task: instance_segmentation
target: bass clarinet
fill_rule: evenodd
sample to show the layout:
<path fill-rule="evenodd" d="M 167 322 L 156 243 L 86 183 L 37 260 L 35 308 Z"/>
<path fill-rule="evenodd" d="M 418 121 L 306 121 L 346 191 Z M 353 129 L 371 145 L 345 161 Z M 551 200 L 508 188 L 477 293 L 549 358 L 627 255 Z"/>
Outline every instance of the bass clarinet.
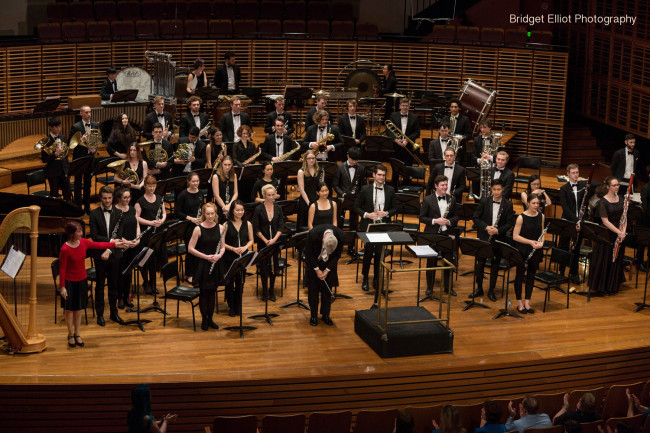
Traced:
<path fill-rule="evenodd" d="M 526 269 L 528 268 L 529 262 L 536 251 L 537 251 L 534 247 L 526 259 L 524 264 Z M 543 242 L 543 240 L 548 230 L 550 223 L 546 225 L 537 241 L 538 242 Z"/>
<path fill-rule="evenodd" d="M 622 216 L 621 216 L 619 224 L 619 230 L 625 233 L 627 226 L 627 214 L 629 206 L 629 202 L 632 192 L 633 182 L 635 174 L 633 172 L 630 177 L 627 191 L 625 197 Z M 615 262 L 618 255 L 619 249 L 622 242 L 622 239 L 619 235 L 616 239 L 613 250 L 612 262 Z"/>
<path fill-rule="evenodd" d="M 220 250 L 224 240 L 228 222 L 226 221 L 224 225 L 224 229 L 217 246 L 215 254 L 216 255 L 218 254 Z M 217 262 L 213 262 L 215 263 L 212 263 L 208 275 L 212 274 L 212 273 Z M 219 224 L 216 225 L 219 227 L 219 231 L 220 229 Z"/>
<path fill-rule="evenodd" d="M 576 225 L 577 230 L 584 218 L 588 203 L 587 198 L 590 188 L 595 170 L 597 164 L 592 164 L 592 168 L 591 173 L 588 179 L 587 178 L 587 183 L 585 187 L 585 192 L 581 204 Z M 577 242 L 577 235 L 576 240 L 572 239 L 571 242 L 570 250 L 574 250 L 576 246 Z"/>

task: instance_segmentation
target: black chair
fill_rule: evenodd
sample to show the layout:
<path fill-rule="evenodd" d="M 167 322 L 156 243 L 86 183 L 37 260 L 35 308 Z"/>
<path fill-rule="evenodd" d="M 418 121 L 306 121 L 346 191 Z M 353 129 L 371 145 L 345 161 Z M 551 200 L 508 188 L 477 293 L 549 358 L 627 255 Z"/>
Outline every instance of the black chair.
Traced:
<path fill-rule="evenodd" d="M 49 197 L 50 193 L 47 189 L 46 178 L 45 180 L 44 170 L 40 169 L 29 173 L 26 175 L 26 179 L 28 191 L 28 194 L 33 195 L 45 197 Z M 33 193 L 30 192 L 30 187 L 42 184 L 44 186 L 43 190 L 36 191 Z"/>
<path fill-rule="evenodd" d="M 198 302 L 194 303 L 194 300 L 198 298 L 200 293 L 199 288 L 180 285 L 180 279 L 178 271 L 178 262 L 174 260 L 163 265 L 161 271 L 161 278 L 163 279 L 164 295 L 164 310 L 167 311 L 167 300 L 177 300 L 177 319 L 179 316 L 179 305 L 181 301 L 190 304 L 192 308 L 193 327 L 196 331 L 196 323 L 194 310 L 199 304 Z M 168 291 L 167 287 L 167 281 L 174 277 L 176 278 L 176 285 Z M 163 326 L 166 326 L 166 318 L 167 314 L 164 313 Z"/>
<path fill-rule="evenodd" d="M 108 167 L 108 163 L 109 164 L 120 159 L 117 157 L 105 157 L 98 162 L 97 165 L 93 171 L 92 175 L 95 179 L 95 194 L 97 194 L 97 185 L 100 184 L 104 185 L 108 185 L 112 184 L 114 180 L 114 176 L 107 173 L 114 172 L 114 169 Z M 75 177 L 75 183 L 77 180 Z M 81 181 L 81 179 L 78 180 Z"/>
<path fill-rule="evenodd" d="M 407 193 L 420 195 L 424 191 L 425 187 L 420 185 L 402 184 L 402 178 L 409 182 L 409 179 L 414 180 L 423 180 L 423 186 L 426 181 L 426 169 L 422 167 L 410 166 L 406 166 L 402 161 L 395 158 L 391 158 L 390 161 L 392 172 L 392 178 L 391 183 L 398 193 Z"/>
<path fill-rule="evenodd" d="M 264 115 L 266 108 L 263 98 L 263 89 L 260 87 L 243 87 L 241 90 L 243 94 L 250 98 L 250 103 L 246 107 L 249 113 L 252 122 L 254 123 L 260 124 L 260 119 L 263 121 L 262 117 L 255 119 L 254 112 L 258 111 Z"/>
<path fill-rule="evenodd" d="M 518 185 L 523 184 L 527 186 L 529 178 L 531 174 L 536 174 L 541 177 L 541 170 L 542 162 L 541 158 L 524 156 L 520 156 L 517 161 L 517 166 L 515 174 L 514 185 L 513 192 L 519 191 Z M 528 172 L 520 173 L 521 169 L 528 170 L 536 170 L 536 173 Z"/>
<path fill-rule="evenodd" d="M 570 283 L 569 271 L 574 258 L 574 254 L 570 252 L 557 248 L 552 248 L 551 255 L 549 264 L 546 271 L 538 272 L 535 276 L 535 280 L 543 284 L 544 287 L 534 286 L 546 291 L 543 310 L 545 313 L 547 304 L 550 299 L 550 292 L 552 288 L 564 292 L 561 288 L 562 284 L 567 284 L 566 291 L 566 308 L 569 309 Z M 559 265 L 565 265 L 564 272 L 560 273 L 559 271 L 563 267 Z M 552 270 L 554 263 L 555 265 L 556 271 Z"/>

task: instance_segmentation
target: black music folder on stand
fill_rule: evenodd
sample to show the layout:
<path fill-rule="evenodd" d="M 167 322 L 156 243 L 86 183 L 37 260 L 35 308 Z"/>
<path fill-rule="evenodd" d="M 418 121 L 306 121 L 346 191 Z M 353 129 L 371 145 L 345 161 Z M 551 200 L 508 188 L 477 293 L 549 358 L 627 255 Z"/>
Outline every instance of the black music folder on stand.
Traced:
<path fill-rule="evenodd" d="M 32 110 L 33 114 L 41 113 L 52 112 L 56 111 L 61 103 L 61 96 L 53 96 L 51 97 L 47 97 L 42 101 L 37 103 Z"/>
<path fill-rule="evenodd" d="M 477 259 L 493 259 L 494 255 L 492 245 L 488 242 L 473 238 L 459 237 L 459 247 L 463 255 L 470 255 L 475 257 L 474 272 L 476 274 L 477 266 Z M 465 311 L 474 306 L 479 306 L 487 309 L 491 308 L 481 302 L 479 303 L 475 302 L 475 298 L 473 296 L 470 301 L 465 301 L 467 305 L 461 311 Z M 473 295 L 476 290 L 476 278 L 473 278 L 472 293 Z"/>
<path fill-rule="evenodd" d="M 302 167 L 302 162 L 296 161 L 281 161 L 273 163 L 274 172 L 274 176 L 280 179 L 284 178 L 285 179 L 289 176 L 293 176 L 297 174 L 298 170 Z"/>
<path fill-rule="evenodd" d="M 644 226 L 638 225 L 634 225 L 634 233 L 636 236 L 638 245 L 648 247 L 650 246 L 650 228 Z M 650 308 L 650 305 L 646 303 L 647 297 L 648 279 L 650 275 L 650 271 L 646 272 L 644 291 L 643 302 L 638 302 L 634 304 L 638 305 L 634 312 L 638 312 L 645 308 Z M 650 253 L 648 260 L 646 263 L 646 267 L 650 270 Z"/>
<path fill-rule="evenodd" d="M 240 172 L 238 180 L 246 179 L 247 180 L 255 180 L 261 177 L 263 173 L 263 164 L 250 164 L 241 168 L 241 172 Z"/>
<path fill-rule="evenodd" d="M 394 149 L 393 147 L 394 139 L 390 137 L 375 135 L 366 135 L 364 158 L 382 162 L 388 162 L 393 155 Z"/>
<path fill-rule="evenodd" d="M 147 247 L 155 253 L 159 251 L 164 243 L 166 236 L 166 231 L 164 230 L 156 233 L 151 236 L 148 243 Z M 141 311 L 143 313 L 150 311 L 155 311 L 167 315 L 169 314 L 162 308 L 160 306 L 157 300 L 157 291 L 155 287 L 152 288 L 154 295 L 154 300 L 152 304 Z M 147 257 L 147 262 L 151 258 Z M 144 266 L 144 263 L 140 266 L 140 267 Z"/>
<path fill-rule="evenodd" d="M 290 238 L 289 239 L 286 244 L 286 248 L 296 248 L 298 251 L 298 272 L 297 291 L 297 295 L 296 300 L 281 306 L 281 308 L 286 308 L 295 305 L 303 308 L 310 311 L 310 307 L 306 304 L 300 299 L 300 286 L 302 274 L 302 250 L 304 249 L 308 232 L 309 231 L 304 231 L 306 232 L 297 233 Z"/>
<path fill-rule="evenodd" d="M 139 286 L 139 273 L 136 268 L 144 266 L 154 252 L 154 251 L 145 247 L 138 253 L 127 267 L 127 268 L 122 271 L 122 275 L 125 275 L 134 270 L 136 275 L 137 286 Z M 137 305 L 136 303 L 137 320 L 124 321 L 124 325 L 136 324 L 142 332 L 146 332 L 142 323 L 150 323 L 151 320 L 140 318 L 140 292 L 139 287 L 136 289 L 136 293 Z"/>
<path fill-rule="evenodd" d="M 113 94 L 111 98 L 110 103 L 117 103 L 130 102 L 135 101 L 138 95 L 138 89 L 127 89 L 123 90 L 119 90 Z"/>
<path fill-rule="evenodd" d="M 239 295 L 240 296 L 240 300 L 239 304 L 240 308 L 238 312 L 240 317 L 239 322 L 239 326 L 233 326 L 225 327 L 224 330 L 235 331 L 239 331 L 240 335 L 240 338 L 244 339 L 244 331 L 258 329 L 253 326 L 243 326 L 243 298 L 244 274 L 248 266 L 250 266 L 255 257 L 255 253 L 249 250 L 247 253 L 234 260 L 224 277 L 224 281 L 230 281 L 240 277 L 242 290 Z"/>
<path fill-rule="evenodd" d="M 506 290 L 504 300 L 505 304 L 503 309 L 500 309 L 499 313 L 492 318 L 497 319 L 503 316 L 509 316 L 521 319 L 523 319 L 523 316 L 509 310 L 509 292 L 510 270 L 513 266 L 524 266 L 524 262 L 518 250 L 512 246 L 497 240 L 496 243 L 501 250 L 502 258 L 508 261 L 509 264 L 507 272 L 507 277 L 505 277 Z"/>
<path fill-rule="evenodd" d="M 272 256 L 282 247 L 282 243 L 276 243 L 267 246 L 258 251 L 258 254 L 254 261 L 248 265 L 257 265 L 266 260 L 273 261 Z M 273 325 L 271 318 L 278 317 L 278 314 L 268 312 L 268 305 L 269 297 L 267 293 L 265 304 L 265 311 L 263 314 L 259 314 L 248 317 L 254 319 L 264 319 L 269 323 L 272 327 Z M 272 267 L 272 264 L 268 266 Z"/>
<path fill-rule="evenodd" d="M 195 90 L 195 95 L 199 97 L 204 101 L 215 100 L 219 98 L 220 90 L 216 88 L 208 87 L 201 87 Z"/>

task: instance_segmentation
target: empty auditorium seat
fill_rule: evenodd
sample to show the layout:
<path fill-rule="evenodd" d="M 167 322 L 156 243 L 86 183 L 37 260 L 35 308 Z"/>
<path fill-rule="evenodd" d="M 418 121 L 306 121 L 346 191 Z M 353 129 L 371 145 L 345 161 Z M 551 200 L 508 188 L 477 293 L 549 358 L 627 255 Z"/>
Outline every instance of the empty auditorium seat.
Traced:
<path fill-rule="evenodd" d="M 257 19 L 259 15 L 259 3 L 255 0 L 239 0 L 237 3 L 237 11 L 236 15 L 238 19 L 242 20 L 247 19 Z"/>
<path fill-rule="evenodd" d="M 135 29 L 133 21 L 115 21 L 111 23 L 112 40 L 116 41 L 135 40 Z"/>
<path fill-rule="evenodd" d="M 533 30 L 529 39 L 529 46 L 536 49 L 551 49 L 553 42 L 553 33 L 549 31 L 541 31 Z"/>
<path fill-rule="evenodd" d="M 188 15 L 190 19 L 196 19 L 209 20 L 211 16 L 212 12 L 212 7 L 209 1 L 205 0 L 190 0 L 188 7 Z M 206 28 L 207 30 L 207 23 Z"/>
<path fill-rule="evenodd" d="M 280 20 L 276 19 L 263 19 L 258 21 L 257 26 L 258 37 L 262 38 L 273 37 L 277 37 L 281 35 L 282 31 L 282 24 Z"/>
<path fill-rule="evenodd" d="M 185 30 L 185 37 L 189 38 L 200 39 L 204 39 L 208 37 L 208 20 L 194 19 L 185 20 L 184 26 Z"/>
<path fill-rule="evenodd" d="M 136 39 L 141 40 L 155 39 L 159 38 L 159 20 L 139 20 L 135 22 Z"/>
<path fill-rule="evenodd" d="M 284 10 L 283 15 L 285 20 L 306 20 L 307 16 L 307 6 L 305 1 L 285 1 L 284 6 Z"/>
<path fill-rule="evenodd" d="M 438 43 L 454 43 L 456 40 L 456 25 L 435 25 L 431 33 L 425 40 L 429 42 Z"/>
<path fill-rule="evenodd" d="M 234 20 L 236 17 L 236 8 L 234 0 L 218 0 L 212 3 L 212 16 L 218 20 L 223 19 Z"/>
<path fill-rule="evenodd" d="M 377 25 L 373 23 L 369 23 L 359 22 L 356 26 L 356 35 L 357 39 L 362 40 L 378 40 L 378 29 Z"/>
<path fill-rule="evenodd" d="M 306 22 L 303 20 L 283 20 L 283 32 L 286 37 L 293 38 L 301 38 L 305 37 L 304 32 L 305 34 L 306 28 L 305 30 Z"/>
<path fill-rule="evenodd" d="M 141 19 L 141 12 L 140 3 L 134 0 L 124 1 L 118 1 L 118 11 L 119 15 L 122 20 L 130 20 L 135 21 Z"/>
<path fill-rule="evenodd" d="M 309 34 L 315 38 L 320 39 L 324 38 L 328 38 L 330 33 L 329 30 L 329 22 L 325 20 L 311 20 L 307 22 L 306 29 Z"/>
<path fill-rule="evenodd" d="M 168 20 L 172 20 L 176 19 L 179 20 L 183 20 L 187 19 L 188 12 L 187 11 L 187 3 L 183 0 L 167 0 L 165 4 L 165 15 Z M 163 32 L 162 29 L 162 22 L 161 25 L 161 37 Z"/>
<path fill-rule="evenodd" d="M 117 11 L 117 7 L 115 1 L 109 0 L 100 0 L 93 3 L 94 9 L 94 15 L 97 20 L 113 21 L 117 19 L 118 15 Z"/>
<path fill-rule="evenodd" d="M 159 25 L 160 37 L 162 39 L 182 39 L 184 35 L 184 28 L 183 21 L 179 20 L 171 19 L 166 20 L 161 20 Z"/>
<path fill-rule="evenodd" d="M 354 21 L 354 17 L 353 8 L 352 4 L 347 2 L 333 2 L 331 8 L 331 16 L 333 20 L 346 21 Z"/>
<path fill-rule="evenodd" d="M 165 12 L 165 5 L 163 0 L 142 0 L 141 7 L 141 15 L 144 20 L 160 20 L 164 18 Z"/>
<path fill-rule="evenodd" d="M 83 22 L 64 22 L 61 26 L 61 30 L 62 36 L 64 41 L 69 42 L 81 42 L 86 40 L 86 24 Z"/>
<path fill-rule="evenodd" d="M 475 45 L 480 43 L 480 28 L 473 26 L 457 26 L 456 31 L 456 39 L 458 43 L 462 44 L 471 45 Z"/>
<path fill-rule="evenodd" d="M 310 1 L 307 11 L 307 15 L 309 20 L 330 20 L 331 16 L 330 6 L 329 2 L 325 1 Z"/>
<path fill-rule="evenodd" d="M 527 32 L 526 30 L 516 29 L 507 29 L 505 32 L 505 42 L 506 46 L 513 47 L 525 47 L 528 41 Z"/>
<path fill-rule="evenodd" d="M 209 37 L 214 38 L 231 38 L 233 32 L 232 25 L 232 21 L 228 19 L 213 19 L 209 21 Z"/>
<path fill-rule="evenodd" d="M 87 40 L 92 42 L 109 41 L 111 40 L 111 30 L 109 22 L 105 20 L 99 21 L 92 21 L 87 23 L 86 28 L 87 36 Z"/>
<path fill-rule="evenodd" d="M 237 19 L 233 21 L 233 37 L 238 38 L 245 38 L 252 37 L 257 31 L 257 21 L 253 19 Z"/>
<path fill-rule="evenodd" d="M 504 30 L 500 28 L 495 28 L 485 27 L 481 29 L 481 45 L 498 46 L 503 46 L 504 42 Z"/>
<path fill-rule="evenodd" d="M 354 22 L 350 20 L 348 21 L 340 21 L 332 21 L 331 26 L 331 34 L 332 38 L 339 39 L 352 39 L 354 36 Z"/>
<path fill-rule="evenodd" d="M 95 19 L 94 15 L 94 11 L 92 2 L 88 1 L 82 1 L 76 2 L 71 4 L 69 11 L 69 17 L 74 21 L 91 21 Z"/>
<path fill-rule="evenodd" d="M 263 1 L 261 4 L 261 13 L 260 18 L 267 20 L 282 20 L 283 16 L 283 5 L 281 1 Z"/>
<path fill-rule="evenodd" d="M 57 2 L 47 4 L 46 12 L 48 20 L 51 22 L 59 22 L 59 23 L 67 21 L 70 19 L 69 12 L 69 8 L 68 3 Z"/>
<path fill-rule="evenodd" d="M 37 26 L 38 36 L 41 43 L 59 43 L 63 42 L 60 23 L 56 22 L 52 22 L 50 23 L 39 23 Z"/>

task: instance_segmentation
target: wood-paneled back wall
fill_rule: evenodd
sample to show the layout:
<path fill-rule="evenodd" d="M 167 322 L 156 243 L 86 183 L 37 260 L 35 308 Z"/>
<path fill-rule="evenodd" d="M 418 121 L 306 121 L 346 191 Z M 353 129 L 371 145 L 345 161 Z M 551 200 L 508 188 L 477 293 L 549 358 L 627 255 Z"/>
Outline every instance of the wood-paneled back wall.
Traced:
<path fill-rule="evenodd" d="M 566 53 L 506 48 L 412 43 L 300 40 L 180 40 L 176 41 L 141 41 L 110 43 L 84 43 L 0 48 L 0 112 L 5 113 L 30 109 L 46 96 L 61 95 L 65 102 L 68 95 L 98 93 L 105 76 L 105 68 L 110 65 L 120 68 L 131 66 L 147 68 L 144 52 L 150 50 L 171 53 L 178 66 L 189 66 L 196 57 L 202 57 L 212 75 L 224 52 L 233 50 L 242 69 L 243 85 L 263 88 L 265 94 L 282 93 L 285 80 L 317 89 L 342 86 L 346 76 L 354 67 L 338 75 L 345 66 L 358 59 L 366 59 L 380 64 L 391 63 L 395 68 L 400 90 L 406 91 L 423 89 L 457 94 L 465 79 L 471 78 L 500 92 L 490 117 L 500 128 L 503 121 L 508 130 L 518 130 L 518 135 L 509 144 L 515 154 L 537 156 L 552 162 L 560 162 L 568 59 Z"/>

